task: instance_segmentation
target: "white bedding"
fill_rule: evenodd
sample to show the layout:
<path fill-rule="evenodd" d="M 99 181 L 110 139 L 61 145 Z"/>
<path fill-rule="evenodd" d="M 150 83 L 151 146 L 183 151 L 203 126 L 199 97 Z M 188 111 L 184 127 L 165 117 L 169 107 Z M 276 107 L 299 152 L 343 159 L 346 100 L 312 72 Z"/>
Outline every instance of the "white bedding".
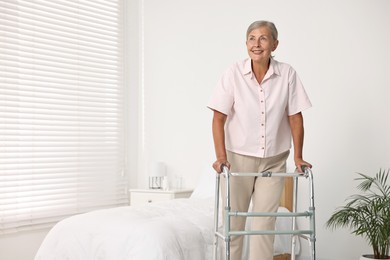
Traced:
<path fill-rule="evenodd" d="M 112 260 L 121 260 L 130 259 L 134 260 L 159 259 L 179 260 L 188 259 L 198 260 L 210 259 L 211 248 L 213 239 L 212 204 L 205 199 L 179 199 L 159 203 L 155 203 L 140 207 L 122 207 L 97 211 L 70 217 L 58 223 L 49 233 L 42 244 L 35 258 L 37 260 L 58 260 L 62 259 L 77 260 L 95 260 L 99 259 Z"/>
<path fill-rule="evenodd" d="M 74 216 L 59 222 L 48 234 L 44 240 L 34 260 L 128 260 L 199 260 L 212 259 L 213 227 L 213 201 L 209 199 L 178 199 L 150 204 L 140 207 L 123 207 L 101 210 Z M 275 249 L 277 253 L 289 252 L 290 241 L 288 236 L 275 236 Z M 290 225 L 289 221 L 280 218 L 277 222 L 277 229 L 284 229 Z M 287 210 L 280 207 L 280 211 Z"/>
<path fill-rule="evenodd" d="M 214 174 L 204 174 L 195 190 L 189 199 L 178 199 L 153 203 L 135 207 L 128 206 L 95 211 L 70 217 L 61 221 L 52 228 L 44 240 L 36 255 L 35 260 L 207 260 L 212 259 L 214 232 L 213 224 L 214 220 Z M 275 236 L 275 253 L 290 253 L 291 235 Z M 291 229 L 291 218 L 277 218 L 276 229 L 282 230 Z M 286 208 L 279 208 L 279 212 L 286 212 Z M 299 253 L 299 244 L 295 251 Z M 218 242 L 221 246 L 224 241 Z"/>

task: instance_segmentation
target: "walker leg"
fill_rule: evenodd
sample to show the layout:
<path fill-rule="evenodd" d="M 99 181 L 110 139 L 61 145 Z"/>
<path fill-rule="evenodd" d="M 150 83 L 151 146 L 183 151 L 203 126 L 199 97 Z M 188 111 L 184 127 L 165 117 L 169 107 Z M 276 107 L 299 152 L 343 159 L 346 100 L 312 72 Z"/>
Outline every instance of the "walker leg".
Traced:
<path fill-rule="evenodd" d="M 226 238 L 226 259 L 224 260 L 230 260 L 230 237 Z"/>
<path fill-rule="evenodd" d="M 230 260 L 230 242 L 231 238 L 230 233 L 230 216 L 229 214 L 231 209 L 230 206 L 230 177 L 228 172 L 226 172 L 226 177 L 225 175 L 226 181 L 226 204 L 224 212 L 225 220 L 224 227 L 225 225 L 225 231 L 224 236 L 225 234 L 226 250 L 226 259 L 224 260 Z"/>
<path fill-rule="evenodd" d="M 310 205 L 309 209 L 311 213 L 310 217 L 310 221 L 311 229 L 312 232 L 310 236 L 310 241 L 312 244 L 312 260 L 316 260 L 316 249 L 315 245 L 316 241 L 316 237 L 315 218 L 315 213 L 314 194 L 314 189 L 313 176 L 311 171 L 309 171 L 309 175 L 310 191 Z"/>
<path fill-rule="evenodd" d="M 293 177 L 293 205 L 292 209 L 294 213 L 297 212 L 297 202 L 298 184 L 298 177 Z M 296 258 L 295 250 L 296 240 L 296 236 L 294 235 L 292 235 L 291 246 L 291 260 L 295 260 Z M 292 230 L 295 231 L 296 229 L 296 217 L 292 217 Z"/>
<path fill-rule="evenodd" d="M 215 199 L 214 218 L 214 234 L 213 255 L 213 260 L 217 260 L 218 250 L 218 239 L 219 239 L 217 235 L 219 219 L 219 191 L 220 179 L 220 175 L 218 174 L 216 174 L 216 180 L 215 195 Z"/>

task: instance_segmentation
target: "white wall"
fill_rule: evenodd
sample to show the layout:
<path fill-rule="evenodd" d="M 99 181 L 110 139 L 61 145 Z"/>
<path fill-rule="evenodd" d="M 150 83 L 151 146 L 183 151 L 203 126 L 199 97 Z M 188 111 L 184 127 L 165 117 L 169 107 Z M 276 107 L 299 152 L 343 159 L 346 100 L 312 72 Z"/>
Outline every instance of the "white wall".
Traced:
<path fill-rule="evenodd" d="M 50 229 L 41 229 L 43 230 L 28 231 L 22 232 L 3 235 L 0 236 L 0 260 L 30 260 L 34 259 L 34 257 L 41 243 L 49 230 Z"/>
<path fill-rule="evenodd" d="M 143 57 L 143 83 L 140 98 L 140 141 L 138 164 L 138 187 L 147 187 L 147 166 L 154 161 L 165 161 L 172 181 L 175 176 L 184 176 L 184 187 L 195 187 L 200 171 L 213 160 L 214 154 L 211 136 L 211 112 L 206 109 L 208 98 L 222 72 L 234 61 L 246 57 L 245 40 L 245 30 L 253 20 L 266 19 L 276 22 L 280 35 L 280 44 L 275 54 L 277 59 L 291 64 L 296 68 L 315 106 L 304 113 L 306 130 L 305 149 L 305 158 L 314 165 L 317 214 L 317 259 L 358 259 L 360 254 L 367 253 L 369 249 L 364 240 L 349 234 L 348 230 L 331 231 L 325 228 L 324 224 L 336 207 L 343 204 L 345 198 L 355 192 L 355 172 L 373 174 L 380 168 L 390 168 L 390 129 L 388 104 L 390 95 L 390 51 L 389 18 L 390 2 L 386 0 L 343 0 L 314 1 L 304 0 L 285 1 L 277 0 L 273 1 L 245 0 L 237 1 L 215 0 L 184 1 L 180 0 L 143 0 L 142 5 L 142 18 L 143 44 L 141 50 Z M 301 260 L 309 254 L 303 250 Z M 301 185 L 302 195 L 307 188 Z M 307 201 L 301 197 L 301 203 Z"/>

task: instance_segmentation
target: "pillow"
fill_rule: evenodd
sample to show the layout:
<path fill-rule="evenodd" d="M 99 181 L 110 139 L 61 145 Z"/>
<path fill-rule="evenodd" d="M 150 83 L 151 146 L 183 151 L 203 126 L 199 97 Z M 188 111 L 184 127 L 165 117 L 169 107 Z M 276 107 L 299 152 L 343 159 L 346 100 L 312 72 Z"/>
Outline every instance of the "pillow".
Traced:
<path fill-rule="evenodd" d="M 207 166 L 209 167 L 204 167 L 203 171 L 201 172 L 201 176 L 196 187 L 190 197 L 191 198 L 203 199 L 208 198 L 214 198 L 215 196 L 216 173 L 216 172 L 211 166 Z"/>

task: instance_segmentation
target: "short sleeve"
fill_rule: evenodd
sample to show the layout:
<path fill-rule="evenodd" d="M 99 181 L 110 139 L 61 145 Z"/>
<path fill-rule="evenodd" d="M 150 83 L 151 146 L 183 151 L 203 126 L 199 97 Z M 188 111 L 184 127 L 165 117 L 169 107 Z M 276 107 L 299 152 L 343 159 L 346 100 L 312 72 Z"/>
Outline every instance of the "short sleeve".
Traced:
<path fill-rule="evenodd" d="M 290 116 L 296 114 L 305 110 L 311 107 L 312 105 L 307 94 L 299 77 L 296 72 L 293 68 L 290 68 L 289 75 L 289 96 L 287 110 L 287 114 Z"/>
<path fill-rule="evenodd" d="M 228 69 L 222 76 L 218 82 L 216 88 L 215 88 L 207 106 L 209 108 L 220 112 L 226 115 L 230 115 L 234 102 L 234 97 L 233 92 L 234 94 L 233 85 L 233 74 L 232 69 Z"/>

